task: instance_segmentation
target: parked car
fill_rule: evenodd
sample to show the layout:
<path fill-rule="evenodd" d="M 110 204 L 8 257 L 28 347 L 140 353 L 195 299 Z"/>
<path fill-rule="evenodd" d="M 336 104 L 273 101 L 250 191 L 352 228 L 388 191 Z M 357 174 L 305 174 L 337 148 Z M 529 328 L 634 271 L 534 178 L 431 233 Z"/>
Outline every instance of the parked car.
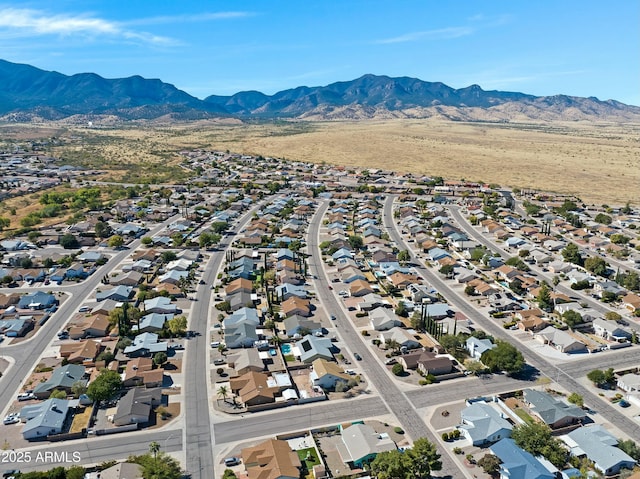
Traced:
<path fill-rule="evenodd" d="M 227 362 L 223 359 L 219 358 L 214 360 L 214 365 L 221 365 L 226 363 Z"/>
<path fill-rule="evenodd" d="M 80 307 L 78 311 L 82 313 L 83 312 L 88 312 L 92 309 L 91 308 L 87 306 L 83 306 L 81 307 Z"/>
<path fill-rule="evenodd" d="M 33 399 L 35 399 L 35 395 L 32 393 L 28 393 L 24 392 L 26 393 L 19 393 L 17 397 L 18 401 L 25 401 Z"/>
<path fill-rule="evenodd" d="M 213 341 L 215 342 L 211 342 L 210 346 L 212 347 L 210 348 L 216 348 L 220 346 L 221 344 L 221 342 L 217 341 Z"/>
<path fill-rule="evenodd" d="M 20 417 L 19 413 L 13 413 L 8 415 L 4 418 L 3 423 L 5 425 L 15 424 L 20 422 Z"/>
<path fill-rule="evenodd" d="M 237 457 L 229 457 L 224 459 L 225 466 L 233 466 L 237 465 L 241 463 L 241 459 Z"/>

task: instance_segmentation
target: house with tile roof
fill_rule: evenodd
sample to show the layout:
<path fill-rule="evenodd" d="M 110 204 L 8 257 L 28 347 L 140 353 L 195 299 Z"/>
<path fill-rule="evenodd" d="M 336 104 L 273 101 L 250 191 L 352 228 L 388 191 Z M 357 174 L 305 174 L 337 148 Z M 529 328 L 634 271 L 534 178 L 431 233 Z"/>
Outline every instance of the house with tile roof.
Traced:
<path fill-rule="evenodd" d="M 312 369 L 309 377 L 315 386 L 319 386 L 326 390 L 330 390 L 334 389 L 338 381 L 349 382 L 350 377 L 337 363 L 328 361 L 319 357 L 311 363 Z"/>
<path fill-rule="evenodd" d="M 254 446 L 241 449 L 242 460 L 249 479 L 299 479 L 300 475 L 301 462 L 296 452 L 292 451 L 287 441 L 274 439 L 269 439 Z"/>

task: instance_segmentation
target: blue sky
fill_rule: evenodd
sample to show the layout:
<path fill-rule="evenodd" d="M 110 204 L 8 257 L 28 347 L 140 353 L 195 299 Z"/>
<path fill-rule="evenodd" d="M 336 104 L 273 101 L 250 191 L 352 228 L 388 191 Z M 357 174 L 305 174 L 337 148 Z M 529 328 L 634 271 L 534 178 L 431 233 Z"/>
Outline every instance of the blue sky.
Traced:
<path fill-rule="evenodd" d="M 0 58 L 66 74 L 93 72 L 110 79 L 135 75 L 167 81 L 201 99 L 211 94 L 230 94 L 243 90 L 259 90 L 268 94 L 302 85 L 315 86 L 356 78 L 366 73 L 415 77 L 428 81 L 441 81 L 457 89 L 475 83 L 486 89 L 517 91 L 538 95 L 562 94 L 599 97 L 640 105 L 640 1 L 636 0 L 457 0 L 397 0 L 253 1 L 179 0 L 61 0 L 0 2 Z"/>

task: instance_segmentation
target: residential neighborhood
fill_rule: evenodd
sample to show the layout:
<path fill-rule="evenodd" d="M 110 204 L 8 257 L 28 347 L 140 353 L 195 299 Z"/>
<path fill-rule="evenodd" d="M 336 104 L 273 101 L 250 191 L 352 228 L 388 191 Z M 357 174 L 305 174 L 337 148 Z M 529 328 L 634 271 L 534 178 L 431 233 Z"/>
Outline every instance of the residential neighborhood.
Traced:
<path fill-rule="evenodd" d="M 212 458 L 212 471 L 221 476 L 227 468 L 239 477 L 364 477 L 397 453 L 411 459 L 424 438 L 436 447 L 444 471 L 455 477 L 576 477 L 571 470 L 609 477 L 636 468 L 640 409 L 639 318 L 640 212 L 627 206 L 604 209 L 583 204 L 576 198 L 534 191 L 504 190 L 494 185 L 241 155 L 222 151 L 186 150 L 178 152 L 194 178 L 188 185 L 131 188 L 129 196 L 88 211 L 74 222 L 48 226 L 0 241 L 0 365 L 4 423 L 0 428 L 6 449 L 56 448 L 82 440 L 89 451 L 96 444 L 123 444 L 136 452 L 152 438 L 189 470 L 198 460 L 188 447 Z M 66 181 L 72 194 L 101 194 L 87 172 L 69 170 L 61 179 L 55 158 L 45 160 L 57 182 L 38 186 L 46 191 Z M 557 455 L 534 449 L 523 438 L 540 430 Z M 25 178 L 31 173 L 28 164 L 45 161 L 22 154 Z M 17 155 L 1 168 L 16 169 Z M 13 182 L 6 194 L 21 194 Z"/>

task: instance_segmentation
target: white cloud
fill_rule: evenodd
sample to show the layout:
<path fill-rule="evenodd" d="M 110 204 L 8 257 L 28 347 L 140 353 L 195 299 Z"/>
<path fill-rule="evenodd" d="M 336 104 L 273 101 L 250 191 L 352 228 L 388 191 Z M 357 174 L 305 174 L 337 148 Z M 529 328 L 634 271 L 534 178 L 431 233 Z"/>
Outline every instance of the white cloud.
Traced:
<path fill-rule="evenodd" d="M 399 36 L 376 41 L 377 44 L 390 44 L 417 41 L 423 39 L 451 39 L 471 35 L 475 30 L 470 27 L 449 27 L 444 28 L 418 32 L 412 32 Z"/>
<path fill-rule="evenodd" d="M 137 41 L 160 45 L 171 45 L 177 43 L 173 39 L 152 34 L 147 32 L 130 30 L 125 28 L 119 23 L 87 15 L 71 15 L 61 14 L 51 15 L 41 11 L 29 9 L 0 8 L 0 29 L 11 36 L 57 35 L 62 36 L 68 36 L 79 35 L 88 37 L 105 36 L 113 38 L 118 38 L 129 41 Z"/>
<path fill-rule="evenodd" d="M 161 16 L 144 18 L 133 20 L 126 22 L 127 25 L 150 25 L 167 24 L 203 22 L 247 17 L 255 15 L 251 12 L 237 11 L 229 11 L 227 12 L 216 12 L 167 16 Z"/>

